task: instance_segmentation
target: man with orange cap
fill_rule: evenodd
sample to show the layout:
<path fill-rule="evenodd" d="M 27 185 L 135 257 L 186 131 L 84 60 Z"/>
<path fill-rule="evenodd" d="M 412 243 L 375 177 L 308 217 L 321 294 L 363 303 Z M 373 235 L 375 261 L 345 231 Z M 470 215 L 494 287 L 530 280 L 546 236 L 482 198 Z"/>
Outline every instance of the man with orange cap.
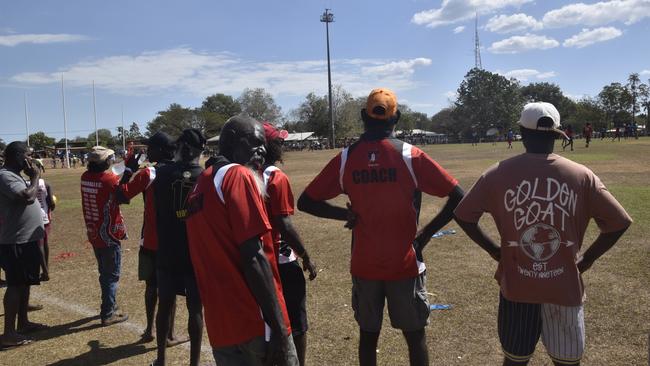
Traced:
<path fill-rule="evenodd" d="M 388 310 L 392 326 L 402 331 L 407 341 L 411 365 L 428 365 L 428 355 L 424 328 L 428 324 L 429 308 L 425 285 L 425 266 L 423 262 L 422 251 L 432 235 L 452 219 L 454 209 L 464 195 L 456 180 L 420 149 L 395 138 L 393 132 L 400 115 L 396 96 L 391 90 L 381 88 L 372 90 L 361 113 L 365 131 L 357 142 L 346 148 L 328 163 L 318 176 L 308 185 L 298 202 L 298 209 L 320 217 L 346 221 L 345 226 L 352 229 L 351 273 L 352 277 L 352 305 L 360 330 L 359 361 L 361 365 L 376 365 L 376 349 L 382 323 L 384 303 L 388 301 Z M 430 223 L 418 231 L 418 221 L 422 192 L 439 197 L 450 197 L 443 208 Z M 346 208 L 334 206 L 325 201 L 344 193 L 351 199 Z"/>

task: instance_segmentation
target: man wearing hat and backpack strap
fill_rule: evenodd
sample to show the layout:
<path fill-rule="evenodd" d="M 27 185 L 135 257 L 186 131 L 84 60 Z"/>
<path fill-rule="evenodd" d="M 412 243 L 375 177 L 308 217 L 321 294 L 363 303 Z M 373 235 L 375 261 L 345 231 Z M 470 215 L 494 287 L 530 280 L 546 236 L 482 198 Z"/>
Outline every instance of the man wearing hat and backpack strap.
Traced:
<path fill-rule="evenodd" d="M 377 343 L 381 329 L 384 305 L 387 300 L 392 327 L 402 330 L 407 342 L 411 365 L 428 365 L 425 329 L 430 311 L 425 286 L 425 267 L 421 253 L 431 236 L 452 219 L 454 209 L 464 195 L 456 180 L 420 149 L 393 137 L 393 130 L 400 116 L 395 95 L 392 91 L 382 88 L 371 91 L 365 108 L 361 112 L 365 131 L 358 142 L 345 149 L 333 159 L 307 187 L 298 202 L 298 208 L 313 215 L 347 222 L 345 226 L 352 229 L 351 273 L 352 277 L 352 305 L 360 330 L 359 361 L 361 365 L 375 365 Z M 417 227 L 422 192 L 439 197 L 450 197 L 443 208 L 433 220 L 418 232 Z M 327 201 L 345 193 L 351 201 L 347 209 L 331 205 Z"/>
<path fill-rule="evenodd" d="M 560 114 L 551 103 L 538 102 L 526 104 L 519 120 L 525 153 L 498 163 L 485 171 L 455 210 L 456 220 L 468 236 L 499 262 L 495 277 L 500 286 L 500 298 L 498 314 L 498 332 L 505 358 L 504 365 L 526 365 L 533 353 L 540 336 L 554 365 L 579 365 L 584 349 L 584 287 L 581 274 L 616 243 L 633 221 L 594 173 L 584 166 L 553 153 L 555 139 L 564 133 L 560 129 Z M 491 213 L 501 237 L 499 246 L 479 228 L 478 221 L 484 212 Z M 592 217 L 602 232 L 583 255 L 579 255 L 586 229 Z"/>

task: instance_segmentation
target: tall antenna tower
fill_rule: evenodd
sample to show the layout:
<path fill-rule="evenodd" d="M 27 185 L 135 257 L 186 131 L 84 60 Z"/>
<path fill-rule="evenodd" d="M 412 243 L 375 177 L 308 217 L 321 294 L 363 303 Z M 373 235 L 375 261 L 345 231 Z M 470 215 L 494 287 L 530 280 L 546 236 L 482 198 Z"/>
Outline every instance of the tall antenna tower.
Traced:
<path fill-rule="evenodd" d="M 475 68 L 480 69 L 482 69 L 482 65 L 480 51 L 480 44 L 478 30 L 478 13 L 476 13 L 475 22 L 475 48 L 474 52 L 475 58 Z"/>

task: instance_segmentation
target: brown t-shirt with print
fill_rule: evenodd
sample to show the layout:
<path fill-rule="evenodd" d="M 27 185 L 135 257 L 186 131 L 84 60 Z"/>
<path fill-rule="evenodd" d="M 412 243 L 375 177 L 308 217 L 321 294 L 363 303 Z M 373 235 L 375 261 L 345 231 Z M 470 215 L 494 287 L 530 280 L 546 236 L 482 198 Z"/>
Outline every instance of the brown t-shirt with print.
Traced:
<path fill-rule="evenodd" d="M 576 306 L 582 303 L 584 292 L 583 283 L 575 262 L 583 242 L 583 238 L 590 219 L 593 218 L 603 233 L 618 231 L 630 225 L 632 219 L 595 174 L 584 166 L 555 154 L 539 154 L 525 153 L 498 163 L 490 168 L 480 177 L 455 210 L 456 217 L 463 221 L 477 223 L 484 212 L 490 213 L 495 221 L 501 240 L 501 257 L 495 277 L 500 284 L 502 295 L 512 301 L 531 303 L 548 303 L 569 306 Z"/>

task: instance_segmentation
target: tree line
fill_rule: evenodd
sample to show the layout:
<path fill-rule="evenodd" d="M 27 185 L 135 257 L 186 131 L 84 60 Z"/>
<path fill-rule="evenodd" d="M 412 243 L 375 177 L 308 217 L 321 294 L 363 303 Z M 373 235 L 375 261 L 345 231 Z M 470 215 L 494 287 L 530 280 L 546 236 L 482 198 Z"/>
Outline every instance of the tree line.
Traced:
<path fill-rule="evenodd" d="M 535 101 L 544 101 L 554 104 L 560 113 L 562 123 L 565 127 L 569 125 L 576 131 L 581 131 L 586 123 L 591 123 L 594 130 L 609 129 L 635 123 L 648 125 L 650 119 L 648 111 L 650 107 L 650 79 L 647 84 L 642 83 L 638 73 L 630 74 L 625 83 L 613 82 L 603 87 L 597 96 L 593 97 L 586 96 L 576 101 L 564 95 L 559 85 L 547 82 L 533 83 L 523 86 L 514 78 L 509 79 L 501 75 L 484 70 L 475 68 L 468 72 L 457 90 L 457 98 L 455 102 L 432 117 L 432 127 L 438 131 L 463 138 L 469 138 L 475 131 L 482 137 L 490 128 L 496 128 L 502 132 L 514 127 L 524 104 Z"/>
<path fill-rule="evenodd" d="M 475 132 L 482 137 L 490 129 L 495 128 L 503 132 L 515 127 L 523 104 L 533 101 L 544 101 L 552 103 L 558 108 L 564 125 L 571 125 L 575 131 L 580 131 L 587 121 L 596 129 L 619 127 L 628 123 L 649 124 L 650 92 L 650 80 L 643 84 L 638 73 L 631 73 L 625 82 L 613 82 L 603 87 L 597 97 L 586 96 L 577 101 L 565 96 L 558 84 L 543 82 L 521 85 L 518 80 L 475 67 L 467 73 L 457 89 L 456 99 L 447 107 L 430 117 L 425 113 L 415 111 L 405 104 L 398 105 L 402 115 L 397 128 L 409 133 L 415 129 L 419 129 L 444 133 L 461 139 L 470 137 Z M 331 136 L 327 95 L 319 95 L 313 92 L 309 93 L 296 109 L 284 113 L 271 94 L 263 88 L 244 89 L 238 99 L 222 93 L 207 96 L 199 107 L 192 108 L 173 103 L 165 110 L 158 112 L 148 124 L 143 134 L 136 122 L 131 123 L 129 129 L 124 132 L 127 140 L 137 140 L 158 131 L 163 131 L 173 136 L 179 136 L 184 128 L 198 128 L 209 138 L 218 135 L 226 120 L 236 114 L 245 113 L 258 120 L 271 122 L 291 132 L 313 132 L 318 136 L 325 138 Z M 359 111 L 365 106 L 365 97 L 355 97 L 339 85 L 334 85 L 332 98 L 334 126 L 337 139 L 358 137 L 363 129 Z M 108 129 L 98 129 L 100 146 L 121 147 L 122 132 L 120 127 L 115 135 Z M 30 144 L 37 150 L 54 145 L 56 139 L 46 136 L 42 131 L 30 135 Z M 78 136 L 68 141 L 94 146 L 96 137 L 94 132 L 85 137 Z"/>

